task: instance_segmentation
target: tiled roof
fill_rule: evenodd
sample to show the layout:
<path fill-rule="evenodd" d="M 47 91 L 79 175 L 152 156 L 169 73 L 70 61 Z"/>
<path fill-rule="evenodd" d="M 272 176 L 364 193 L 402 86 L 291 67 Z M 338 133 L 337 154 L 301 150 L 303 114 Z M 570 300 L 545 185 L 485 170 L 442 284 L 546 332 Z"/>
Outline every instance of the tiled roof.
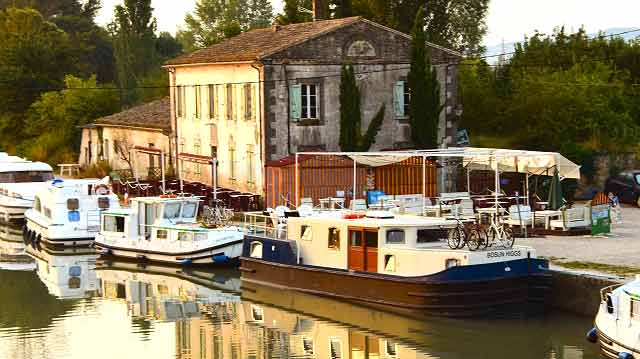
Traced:
<path fill-rule="evenodd" d="M 137 106 L 115 114 L 100 118 L 95 121 L 93 125 L 133 126 L 133 127 L 159 129 L 167 131 L 171 130 L 170 113 L 170 101 L 169 96 L 165 98 Z"/>
<path fill-rule="evenodd" d="M 282 26 L 274 26 L 267 28 L 257 29 L 246 32 L 204 49 L 199 50 L 176 58 L 167 62 L 167 66 L 191 64 L 248 61 L 256 60 L 283 49 L 314 38 L 331 31 L 364 20 L 360 17 L 349 17 L 347 18 L 300 23 Z"/>

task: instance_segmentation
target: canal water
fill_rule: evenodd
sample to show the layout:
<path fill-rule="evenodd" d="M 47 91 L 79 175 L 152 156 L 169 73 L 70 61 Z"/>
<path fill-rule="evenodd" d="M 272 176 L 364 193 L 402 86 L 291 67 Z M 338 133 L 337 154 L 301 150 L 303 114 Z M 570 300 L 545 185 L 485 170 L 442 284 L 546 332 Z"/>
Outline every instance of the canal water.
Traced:
<path fill-rule="evenodd" d="M 93 252 L 57 253 L 29 248 L 27 257 L 3 255 L 0 265 L 0 358 L 26 359 L 47 358 L 91 359 L 162 358 L 268 358 L 277 357 L 370 359 L 377 358 L 487 358 L 496 359 L 531 358 L 596 359 L 598 355 L 596 346 L 585 342 L 584 334 L 590 327 L 591 319 L 550 312 L 545 317 L 522 319 L 505 318 L 456 320 L 440 318 L 407 317 L 325 298 L 252 285 L 242 285 L 237 270 L 185 270 L 149 265 L 143 267 L 134 263 L 101 261 Z"/>

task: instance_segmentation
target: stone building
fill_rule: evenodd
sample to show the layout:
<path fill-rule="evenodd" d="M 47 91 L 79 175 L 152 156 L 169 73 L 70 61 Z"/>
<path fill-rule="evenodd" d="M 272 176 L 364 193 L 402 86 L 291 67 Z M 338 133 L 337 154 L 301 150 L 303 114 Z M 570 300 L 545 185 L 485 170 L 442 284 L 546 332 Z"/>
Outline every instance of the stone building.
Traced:
<path fill-rule="evenodd" d="M 410 36 L 360 17 L 350 17 L 252 30 L 202 50 L 173 59 L 166 64 L 172 88 L 173 143 L 177 144 L 174 155 L 183 159 L 183 175 L 190 180 L 210 181 L 210 169 L 203 169 L 203 164 L 186 162 L 199 156 L 215 156 L 219 159 L 218 178 L 220 185 L 263 194 L 265 165 L 269 162 L 302 151 L 339 151 L 340 102 L 339 97 L 341 66 L 345 63 L 353 63 L 361 93 L 362 126 L 364 131 L 381 106 L 385 105 L 385 118 L 371 150 L 411 148 L 408 109 L 409 92 L 406 83 L 410 60 Z M 455 141 L 457 102 L 457 65 L 461 57 L 458 53 L 432 44 L 426 44 L 440 80 L 443 111 L 440 120 L 438 137 L 442 145 L 451 145 Z"/>
<path fill-rule="evenodd" d="M 80 166 L 88 166 L 105 160 L 115 171 L 130 172 L 133 167 L 133 175 L 142 178 L 148 177 L 149 174 L 156 175 L 160 166 L 160 152 L 164 152 L 166 156 L 165 163 L 169 164 L 171 156 L 170 143 L 171 126 L 170 115 L 170 102 L 169 97 L 145 104 L 115 114 L 98 119 L 93 123 L 83 127 L 79 160 Z"/>

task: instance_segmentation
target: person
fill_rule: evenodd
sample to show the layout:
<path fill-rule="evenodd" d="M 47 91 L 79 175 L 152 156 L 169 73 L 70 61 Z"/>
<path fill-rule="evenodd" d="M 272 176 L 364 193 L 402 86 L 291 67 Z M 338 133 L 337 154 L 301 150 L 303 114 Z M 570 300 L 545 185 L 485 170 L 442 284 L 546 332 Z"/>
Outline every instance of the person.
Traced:
<path fill-rule="evenodd" d="M 609 201 L 611 208 L 611 222 L 617 224 L 622 224 L 622 216 L 620 203 L 619 199 L 616 195 L 609 191 L 608 195 Z"/>

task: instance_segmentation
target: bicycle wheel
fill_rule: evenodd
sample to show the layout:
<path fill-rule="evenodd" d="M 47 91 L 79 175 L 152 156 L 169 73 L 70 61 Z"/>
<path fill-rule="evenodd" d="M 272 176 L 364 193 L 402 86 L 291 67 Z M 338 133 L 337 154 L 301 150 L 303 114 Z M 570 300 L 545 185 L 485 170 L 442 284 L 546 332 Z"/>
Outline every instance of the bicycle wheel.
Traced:
<path fill-rule="evenodd" d="M 479 234 L 481 238 L 481 245 L 482 249 L 487 249 L 489 245 L 489 237 L 487 229 L 483 228 L 484 227 L 480 227 L 476 229 Z"/>
<path fill-rule="evenodd" d="M 454 227 L 456 228 L 453 228 L 448 231 L 447 242 L 448 246 L 452 249 L 458 249 L 462 241 L 462 236 L 461 238 L 459 227 Z"/>
<path fill-rule="evenodd" d="M 509 227 L 505 227 L 507 228 L 504 228 L 504 234 L 503 241 L 504 245 L 508 248 L 512 248 L 514 244 L 515 240 L 513 229 Z"/>
<path fill-rule="evenodd" d="M 482 240 L 481 235 L 479 231 L 475 229 L 472 229 L 468 234 L 466 239 L 466 243 L 470 251 L 475 251 L 479 249 L 482 244 Z"/>

